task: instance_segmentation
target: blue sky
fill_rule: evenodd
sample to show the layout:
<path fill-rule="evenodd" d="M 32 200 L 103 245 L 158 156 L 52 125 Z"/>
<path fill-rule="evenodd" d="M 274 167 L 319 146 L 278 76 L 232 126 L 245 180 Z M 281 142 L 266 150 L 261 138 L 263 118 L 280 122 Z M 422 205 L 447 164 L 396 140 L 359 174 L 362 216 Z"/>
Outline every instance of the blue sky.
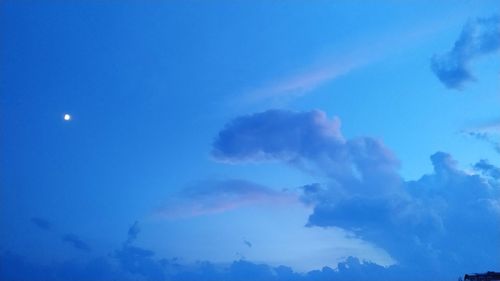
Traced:
<path fill-rule="evenodd" d="M 0 12 L 1 57 L 0 94 L 1 149 L 0 190 L 0 262 L 12 270 L 0 269 L 2 279 L 40 280 L 44 278 L 86 280 L 142 279 L 147 280 L 245 280 L 262 273 L 262 280 L 310 280 L 364 278 L 371 276 L 395 280 L 417 269 L 428 271 L 433 278 L 454 278 L 470 271 L 500 270 L 500 258 L 491 245 L 500 246 L 500 160 L 499 5 L 493 1 L 260 1 L 186 1 L 152 2 L 122 1 L 2 1 Z M 466 232 L 469 226 L 491 230 L 486 234 Z M 282 265 L 296 273 L 287 277 L 277 268 Z"/>

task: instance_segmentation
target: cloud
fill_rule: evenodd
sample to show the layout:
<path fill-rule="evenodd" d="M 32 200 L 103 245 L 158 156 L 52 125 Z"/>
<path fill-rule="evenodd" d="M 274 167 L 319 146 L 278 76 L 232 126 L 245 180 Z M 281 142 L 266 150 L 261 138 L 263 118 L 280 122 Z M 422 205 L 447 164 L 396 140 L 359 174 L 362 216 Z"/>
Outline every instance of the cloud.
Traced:
<path fill-rule="evenodd" d="M 135 280 L 160 281 L 164 280 L 179 281 L 214 281 L 218 280 L 239 281 L 259 280 L 266 281 L 309 281 L 334 280 L 341 281 L 402 280 L 401 276 L 404 276 L 404 280 L 440 280 L 435 278 L 429 278 L 428 272 L 421 270 L 410 274 L 406 269 L 398 265 L 384 267 L 368 261 L 362 261 L 354 257 L 348 257 L 343 261 L 338 263 L 336 268 L 324 267 L 319 270 L 315 270 L 303 273 L 296 272 L 288 266 L 276 266 L 244 260 L 236 260 L 228 264 L 216 264 L 209 261 L 200 261 L 192 263 L 181 263 L 176 259 L 156 258 L 154 252 L 150 250 L 131 245 L 130 234 L 130 229 L 134 229 L 132 236 L 136 238 L 140 232 L 136 221 L 129 230 L 126 241 L 111 255 L 93 257 L 87 260 L 78 260 L 72 259 L 42 264 L 34 262 L 25 257 L 8 252 L 0 252 L 0 259 L 3 263 L 0 267 L 0 279 L 8 281 L 13 280 L 39 281 L 44 280 L 60 281 L 64 280 L 87 281 Z"/>
<path fill-rule="evenodd" d="M 378 193 L 380 189 L 390 189 L 397 192 L 394 188 L 400 180 L 397 170 L 399 166 L 399 162 L 389 149 L 379 140 L 368 137 L 345 139 L 342 135 L 340 129 L 340 120 L 336 117 L 329 119 L 324 112 L 317 110 L 305 112 L 296 112 L 284 110 L 270 110 L 263 112 L 236 118 L 228 123 L 224 129 L 220 131 L 213 144 L 212 154 L 217 160 L 232 163 L 271 160 L 279 160 L 304 170 L 311 170 L 320 171 L 334 180 L 339 185 L 338 196 L 345 192 L 342 187 L 350 187 L 348 193 L 359 192 L 371 192 Z M 367 183 L 372 187 L 364 188 Z"/>
<path fill-rule="evenodd" d="M 475 138 L 475 139 L 489 143 L 496 152 L 500 153 L 500 121 L 497 120 L 486 125 L 473 128 L 465 129 L 461 133 L 467 136 Z"/>
<path fill-rule="evenodd" d="M 246 92 L 239 98 L 242 103 L 249 103 L 266 102 L 266 104 L 275 102 L 280 103 L 302 96 L 326 84 L 352 72 L 381 60 L 385 57 L 399 51 L 417 46 L 421 42 L 429 36 L 447 27 L 450 21 L 444 21 L 441 19 L 432 19 L 428 18 L 417 26 L 405 27 L 401 26 L 383 33 L 378 33 L 368 37 L 356 38 L 348 45 L 343 46 L 337 42 L 332 53 L 323 55 L 308 64 L 300 66 L 300 71 L 295 71 L 276 78 L 252 90 Z"/>
<path fill-rule="evenodd" d="M 475 59 L 480 56 L 492 53 L 500 49 L 500 16 L 496 15 L 488 18 L 479 18 L 468 22 L 464 27 L 459 37 L 450 51 L 442 55 L 434 55 L 431 60 L 431 69 L 442 83 L 447 87 L 451 89 L 461 89 L 466 82 L 476 80 L 469 69 L 470 63 Z"/>
<path fill-rule="evenodd" d="M 99 257 L 84 261 L 71 260 L 60 262 L 55 262 L 45 265 L 32 262 L 24 257 L 7 252 L 0 253 L 2 264 L 0 268 L 0 279 L 8 281 L 18 280 L 33 281 L 52 280 L 57 281 L 70 280 L 81 281 L 142 280 L 161 281 L 165 280 L 178 281 L 215 281 L 219 280 L 238 281 L 258 280 L 263 281 L 313 281 L 330 280 L 345 281 L 398 280 L 397 267 L 384 267 L 368 262 L 361 261 L 351 256 L 337 265 L 337 270 L 329 267 L 304 273 L 295 272 L 288 266 L 274 266 L 242 260 L 236 260 L 227 265 L 216 264 L 206 261 L 187 264 L 177 264 L 175 260 L 157 259 L 139 254 L 127 254 L 127 262 L 116 264 L 111 257 Z M 404 280 L 415 280 L 410 277 Z M 133 259 L 128 260 L 133 255 Z"/>
<path fill-rule="evenodd" d="M 211 214 L 219 213 L 238 208 L 258 204 L 266 204 L 287 203 L 295 200 L 294 195 L 283 191 L 278 191 L 262 185 L 243 180 L 232 179 L 230 180 L 212 180 L 202 181 L 187 187 L 171 197 L 164 206 L 158 210 L 156 214 L 162 217 L 171 218 L 187 217 Z"/>
<path fill-rule="evenodd" d="M 477 171 L 481 172 L 483 175 L 492 177 L 494 179 L 499 180 L 500 178 L 500 168 L 496 167 L 488 162 L 487 160 L 483 159 L 482 158 L 479 162 L 474 165 L 474 169 Z"/>
<path fill-rule="evenodd" d="M 52 223 L 45 219 L 37 217 L 32 217 L 30 220 L 34 225 L 43 230 L 52 230 L 53 227 Z"/>
<path fill-rule="evenodd" d="M 62 241 L 67 243 L 73 246 L 74 248 L 79 250 L 88 252 L 92 250 L 91 249 L 89 245 L 78 237 L 77 235 L 73 234 L 66 234 L 62 236 Z"/>
<path fill-rule="evenodd" d="M 130 274 L 142 276 L 147 280 L 165 280 L 165 276 L 162 264 L 154 258 L 154 253 L 153 251 L 134 246 L 124 245 L 122 249 L 116 250 L 114 256 L 118 261 L 121 267 L 121 269 L 125 271 Z"/>
<path fill-rule="evenodd" d="M 325 113 L 319 111 L 301 112 L 271 110 L 265 112 L 239 117 L 228 123 L 213 142 L 213 155 L 216 159 L 233 163 L 242 163 L 254 161 L 280 161 L 301 169 L 306 165 L 313 166 L 324 173 L 330 180 L 324 184 L 315 183 L 301 187 L 302 192 L 301 201 L 315 209 L 308 219 L 308 226 L 337 227 L 348 230 L 356 236 L 385 249 L 398 263 L 400 267 L 413 274 L 424 269 L 437 278 L 448 278 L 465 271 L 485 271 L 495 267 L 500 255 L 496 249 L 500 247 L 500 184 L 494 179 L 499 169 L 483 161 L 476 165 L 476 169 L 489 176 L 467 173 L 459 169 L 450 154 L 439 152 L 431 156 L 434 172 L 423 176 L 417 181 L 405 181 L 398 173 L 399 162 L 393 154 L 381 141 L 368 137 L 346 139 L 341 135 L 339 118 L 328 119 Z"/>
<path fill-rule="evenodd" d="M 252 248 L 253 244 L 252 246 L 252 243 L 245 239 L 244 238 L 243 242 L 247 247 Z"/>
<path fill-rule="evenodd" d="M 297 97 L 309 92 L 326 83 L 350 72 L 368 63 L 370 59 L 366 58 L 363 62 L 358 58 L 358 59 L 351 58 L 350 60 L 339 60 L 332 63 L 328 66 L 313 68 L 311 70 L 285 77 L 266 86 L 256 89 L 245 94 L 243 98 L 245 102 L 255 102 L 272 99 L 280 99 L 290 97 Z"/>
<path fill-rule="evenodd" d="M 457 168 L 455 162 L 449 154 L 438 152 L 431 157 L 434 167 L 434 173 L 425 175 L 417 181 L 404 182 L 401 186 L 402 192 L 399 196 L 382 193 L 376 196 L 364 195 L 355 195 L 339 201 L 327 196 L 321 197 L 309 219 L 309 226 L 338 227 L 350 230 L 362 238 L 383 248 L 402 265 L 420 267 L 436 274 L 453 272 L 458 273 L 465 270 L 476 271 L 483 271 L 493 268 L 500 257 L 499 253 L 496 249 L 500 246 L 500 186 L 498 181 L 490 181 L 478 175 L 471 175 Z M 491 175 L 498 173 L 498 169 L 484 162 L 479 162 L 475 167 Z"/>
<path fill-rule="evenodd" d="M 125 240 L 125 244 L 130 244 L 134 242 L 137 238 L 138 234 L 140 233 L 140 229 L 138 221 L 133 222 L 135 223 L 129 228 L 127 235 L 128 233 L 128 237 L 126 241 Z"/>

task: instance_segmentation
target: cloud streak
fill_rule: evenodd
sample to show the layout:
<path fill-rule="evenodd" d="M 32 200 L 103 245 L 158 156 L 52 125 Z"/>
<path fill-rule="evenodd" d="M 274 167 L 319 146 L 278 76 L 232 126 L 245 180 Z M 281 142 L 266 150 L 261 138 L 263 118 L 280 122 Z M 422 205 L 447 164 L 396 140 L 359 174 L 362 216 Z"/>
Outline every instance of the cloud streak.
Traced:
<path fill-rule="evenodd" d="M 165 218 L 180 218 L 220 213 L 239 208 L 259 204 L 284 204 L 295 201 L 296 196 L 283 191 L 279 191 L 249 181 L 233 179 L 230 180 L 213 180 L 201 181 L 185 188 L 169 198 L 162 208 L 158 209 L 155 215 Z"/>
<path fill-rule="evenodd" d="M 465 83 L 476 80 L 470 70 L 470 63 L 478 57 L 498 51 L 500 48 L 500 16 L 496 15 L 488 18 L 479 18 L 468 22 L 463 28 L 459 37 L 451 50 L 444 54 L 440 55 L 434 55 L 431 60 L 431 69 L 438 78 L 447 88 L 454 89 L 462 89 Z"/>
<path fill-rule="evenodd" d="M 255 102 L 267 100 L 276 100 L 285 98 L 296 97 L 303 95 L 308 92 L 313 90 L 322 85 L 341 76 L 346 74 L 368 63 L 367 61 L 357 60 L 353 59 L 349 61 L 340 61 L 332 62 L 330 66 L 317 67 L 310 70 L 283 78 L 271 84 L 246 93 L 243 97 L 244 101 L 252 103 Z"/>
<path fill-rule="evenodd" d="M 337 53 L 324 57 L 319 58 L 317 63 L 302 66 L 299 70 L 277 78 L 252 90 L 246 92 L 239 98 L 243 103 L 272 102 L 280 102 L 299 97 L 304 95 L 330 82 L 343 76 L 373 63 L 397 51 L 410 47 L 414 47 L 425 38 L 441 30 L 449 24 L 449 21 L 435 20 L 431 20 L 427 19 L 425 23 L 420 24 L 404 30 L 393 30 L 390 32 L 382 34 L 378 34 L 372 38 L 363 38 L 354 45 L 347 46 L 337 49 Z"/>
<path fill-rule="evenodd" d="M 470 137 L 472 137 L 478 140 L 483 141 L 490 144 L 493 149 L 500 154 L 500 122 L 496 121 L 487 125 L 468 129 L 462 131 L 461 133 Z"/>
<path fill-rule="evenodd" d="M 90 246 L 79 237 L 75 234 L 66 234 L 61 237 L 62 241 L 69 244 L 76 249 L 82 251 L 87 252 L 91 251 L 91 250 Z"/>

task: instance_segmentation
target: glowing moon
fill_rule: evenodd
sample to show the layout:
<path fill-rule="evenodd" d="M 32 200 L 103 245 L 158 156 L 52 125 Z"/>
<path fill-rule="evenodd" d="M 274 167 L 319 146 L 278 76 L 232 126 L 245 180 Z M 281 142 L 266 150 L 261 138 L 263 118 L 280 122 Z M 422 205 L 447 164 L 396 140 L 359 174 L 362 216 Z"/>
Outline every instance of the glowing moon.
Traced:
<path fill-rule="evenodd" d="M 71 115 L 69 114 L 64 114 L 64 117 L 63 117 L 65 121 L 70 121 L 71 119 Z"/>

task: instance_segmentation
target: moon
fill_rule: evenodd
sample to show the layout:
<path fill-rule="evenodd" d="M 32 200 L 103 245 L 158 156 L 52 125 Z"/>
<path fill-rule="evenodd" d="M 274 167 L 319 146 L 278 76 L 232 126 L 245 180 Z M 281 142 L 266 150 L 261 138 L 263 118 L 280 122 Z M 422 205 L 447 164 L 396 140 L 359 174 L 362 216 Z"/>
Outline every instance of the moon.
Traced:
<path fill-rule="evenodd" d="M 70 121 L 72 117 L 71 116 L 71 115 L 66 113 L 65 115 L 64 113 L 63 119 L 66 121 Z"/>

